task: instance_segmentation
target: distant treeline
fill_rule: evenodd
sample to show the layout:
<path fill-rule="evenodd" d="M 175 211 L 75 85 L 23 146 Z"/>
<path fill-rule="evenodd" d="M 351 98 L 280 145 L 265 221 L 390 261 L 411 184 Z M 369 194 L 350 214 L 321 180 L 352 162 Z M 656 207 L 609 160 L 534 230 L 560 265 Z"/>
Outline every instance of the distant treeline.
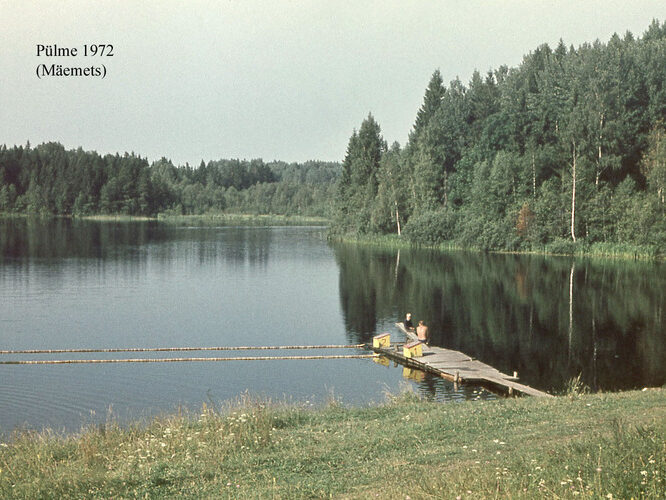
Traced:
<path fill-rule="evenodd" d="M 244 213 L 325 216 L 330 215 L 330 206 L 340 168 L 338 163 L 311 161 L 300 164 L 280 162 L 265 163 L 260 159 L 250 160 L 224 160 L 204 162 L 197 168 L 186 165 L 177 167 L 164 158 L 151 164 L 145 159 L 133 154 L 102 155 L 80 149 L 67 151 L 60 143 L 46 143 L 33 148 L 29 146 L 0 147 L 0 212 L 10 212 L 67 215 L 117 214 L 140 215 L 153 215 L 160 212 L 176 214 L 197 214 L 227 211 Z"/>
<path fill-rule="evenodd" d="M 526 56 L 517 68 L 502 66 L 484 76 L 475 71 L 467 87 L 457 78 L 446 87 L 439 71 L 434 71 L 405 148 L 387 145 L 373 116 L 369 115 L 349 141 L 338 190 L 334 231 L 350 235 L 402 232 L 410 240 L 429 244 L 452 240 L 465 247 L 518 250 L 544 249 L 568 251 L 577 246 L 601 242 L 663 247 L 666 240 L 665 194 L 666 182 L 666 25 L 654 21 L 642 38 L 615 35 L 608 41 L 567 48 L 562 41 L 554 50 L 544 44 Z"/>

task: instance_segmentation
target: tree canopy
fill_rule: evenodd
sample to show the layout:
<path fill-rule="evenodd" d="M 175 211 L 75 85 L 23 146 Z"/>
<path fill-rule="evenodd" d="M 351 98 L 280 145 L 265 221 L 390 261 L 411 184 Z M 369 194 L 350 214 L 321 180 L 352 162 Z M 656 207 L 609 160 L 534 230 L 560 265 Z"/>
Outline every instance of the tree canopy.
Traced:
<path fill-rule="evenodd" d="M 0 212 L 12 212 L 67 215 L 113 214 L 152 215 L 161 212 L 177 214 L 200 214 L 213 211 L 230 211 L 246 213 L 328 216 L 330 202 L 340 170 L 338 163 L 310 161 L 303 164 L 279 162 L 265 163 L 260 159 L 246 160 L 233 159 L 202 162 L 197 169 L 190 166 L 174 166 L 170 160 L 163 158 L 150 164 L 148 160 L 132 153 L 101 156 L 97 153 L 80 149 L 68 151 L 60 144 L 51 142 L 32 148 L 29 143 L 25 146 L 0 147 Z"/>
<path fill-rule="evenodd" d="M 595 42 L 567 48 L 561 40 L 554 51 L 545 43 L 526 55 L 516 69 L 503 66 L 482 75 L 476 70 L 466 86 L 457 77 L 446 86 L 438 69 L 432 75 L 405 147 L 376 148 L 371 156 L 362 157 L 361 131 L 372 130 L 380 143 L 379 126 L 370 115 L 350 140 L 339 186 L 334 230 L 343 233 L 377 233 L 400 232 L 415 242 L 432 243 L 449 241 L 484 249 L 536 249 L 548 244 L 566 245 L 599 242 L 665 246 L 666 236 L 664 212 L 664 151 L 666 122 L 666 25 L 654 20 L 642 38 L 614 35 L 607 43 Z"/>

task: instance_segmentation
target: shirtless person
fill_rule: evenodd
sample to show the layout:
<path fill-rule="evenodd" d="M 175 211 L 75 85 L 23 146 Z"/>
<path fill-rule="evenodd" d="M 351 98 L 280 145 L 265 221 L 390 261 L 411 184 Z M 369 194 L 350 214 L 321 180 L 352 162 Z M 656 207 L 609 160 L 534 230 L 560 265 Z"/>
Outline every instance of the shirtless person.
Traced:
<path fill-rule="evenodd" d="M 416 329 L 417 336 L 418 340 L 428 345 L 430 339 L 429 328 L 425 325 L 423 320 L 420 320 Z"/>

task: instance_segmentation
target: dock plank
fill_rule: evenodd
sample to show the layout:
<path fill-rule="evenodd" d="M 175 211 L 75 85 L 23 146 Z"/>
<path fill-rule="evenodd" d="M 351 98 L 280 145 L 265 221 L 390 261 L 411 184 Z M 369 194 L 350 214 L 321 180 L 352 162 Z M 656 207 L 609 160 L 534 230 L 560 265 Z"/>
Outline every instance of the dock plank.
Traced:
<path fill-rule="evenodd" d="M 423 356 L 416 358 L 406 358 L 401 351 L 394 348 L 373 348 L 374 351 L 393 359 L 407 366 L 414 367 L 436 374 L 451 381 L 472 382 L 487 385 L 496 386 L 510 393 L 516 392 L 536 397 L 553 397 L 552 395 L 517 382 L 517 378 L 503 373 L 493 367 L 471 357 L 461 352 L 434 346 L 430 346 L 423 344 Z M 396 323 L 397 327 L 405 334 L 410 341 L 419 340 L 413 332 L 405 330 L 403 323 Z"/>

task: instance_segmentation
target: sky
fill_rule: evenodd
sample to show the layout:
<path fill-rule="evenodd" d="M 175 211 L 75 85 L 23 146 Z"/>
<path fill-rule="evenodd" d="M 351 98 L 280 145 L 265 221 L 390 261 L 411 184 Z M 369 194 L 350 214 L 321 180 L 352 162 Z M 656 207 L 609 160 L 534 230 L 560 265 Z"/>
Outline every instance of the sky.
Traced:
<path fill-rule="evenodd" d="M 371 112 L 381 127 L 384 139 L 404 145 L 432 73 L 439 68 L 446 83 L 458 77 L 467 85 L 475 68 L 483 73 L 503 65 L 517 67 L 524 56 L 545 42 L 554 48 L 561 38 L 568 46 L 599 40 L 606 43 L 613 33 L 641 36 L 652 20 L 666 21 L 665 0 L 600 1 L 476 0 L 386 0 L 382 1 L 312 0 L 159 0 L 0 0 L 0 144 L 12 145 L 58 141 L 68 149 L 81 148 L 102 153 L 133 152 L 152 161 L 166 156 L 177 165 L 226 158 L 258 158 L 296 162 L 311 160 L 342 161 L 351 134 Z M 105 65 L 106 77 L 37 77 L 36 70 L 41 64 L 80 68 Z M 37 57 L 38 44 L 79 49 L 77 57 Z M 113 57 L 86 57 L 81 54 L 85 44 L 113 44 Z"/>

